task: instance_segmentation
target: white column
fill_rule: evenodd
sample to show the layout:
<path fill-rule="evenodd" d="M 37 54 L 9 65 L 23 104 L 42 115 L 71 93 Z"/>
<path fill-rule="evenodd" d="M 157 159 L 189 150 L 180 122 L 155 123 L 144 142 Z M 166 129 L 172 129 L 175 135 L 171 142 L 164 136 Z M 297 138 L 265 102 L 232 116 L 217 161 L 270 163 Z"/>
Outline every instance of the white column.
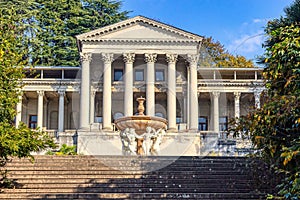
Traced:
<path fill-rule="evenodd" d="M 16 106 L 16 113 L 17 111 L 16 116 L 15 123 L 16 127 L 18 127 L 22 119 L 22 94 L 20 94 L 18 98 L 19 98 L 19 100 Z"/>
<path fill-rule="evenodd" d="M 213 106 L 214 114 L 213 118 L 214 120 L 213 119 L 214 123 L 214 132 L 219 133 L 219 100 L 220 92 L 212 92 L 213 96 Z"/>
<path fill-rule="evenodd" d="M 123 54 L 123 56 L 125 64 L 124 84 L 124 116 L 132 116 L 133 114 L 133 63 L 135 59 L 135 54 L 131 53 L 125 53 L 127 54 Z"/>
<path fill-rule="evenodd" d="M 104 73 L 103 80 L 104 78 L 103 89 L 103 126 L 102 124 L 103 129 L 108 130 L 112 130 L 111 119 L 111 106 L 112 102 L 111 95 L 111 70 L 113 59 L 113 54 L 107 53 L 102 53 L 102 59 L 104 63 Z"/>
<path fill-rule="evenodd" d="M 58 132 L 64 132 L 64 102 L 65 92 L 64 90 L 60 90 L 58 91 L 59 97 L 59 104 L 58 119 Z"/>
<path fill-rule="evenodd" d="M 189 92 L 185 91 L 183 93 L 183 111 L 184 109 L 183 114 L 183 122 L 185 122 L 188 126 L 188 93 Z"/>
<path fill-rule="evenodd" d="M 89 108 L 90 88 L 90 63 L 92 58 L 90 53 L 82 53 L 80 54 L 81 64 L 81 80 L 80 99 L 80 121 L 79 128 L 82 129 L 88 129 L 89 127 L 89 114 L 90 106 Z"/>
<path fill-rule="evenodd" d="M 197 63 L 198 59 L 197 55 L 188 55 L 188 59 L 190 72 L 190 78 L 189 82 L 190 86 L 190 92 L 189 97 L 190 101 L 189 106 L 190 120 L 190 124 L 189 128 L 192 130 L 198 130 L 198 98 L 197 85 L 198 87 L 197 80 Z"/>
<path fill-rule="evenodd" d="M 261 105 L 260 106 L 260 101 L 261 91 L 254 91 L 255 103 L 255 107 L 259 109 L 260 109 Z"/>
<path fill-rule="evenodd" d="M 38 99 L 38 109 L 37 124 L 37 128 L 38 126 L 41 130 L 43 126 L 43 103 L 44 91 L 37 91 Z"/>
<path fill-rule="evenodd" d="M 91 91 L 90 104 L 90 124 L 94 123 L 95 115 L 95 99 L 96 91 L 94 90 Z"/>
<path fill-rule="evenodd" d="M 154 116 L 155 114 L 155 74 L 155 64 L 157 56 L 157 54 L 145 54 L 145 61 L 147 64 L 147 76 L 146 83 L 147 81 L 146 92 L 146 114 L 150 116 Z"/>
<path fill-rule="evenodd" d="M 239 118 L 240 116 L 240 99 L 241 93 L 239 92 L 234 92 L 234 106 L 235 118 Z"/>
<path fill-rule="evenodd" d="M 168 129 L 171 131 L 177 131 L 176 120 L 176 67 L 177 55 L 175 54 L 166 54 L 166 58 L 168 63 L 168 82 L 167 99 L 167 103 L 168 123 Z"/>

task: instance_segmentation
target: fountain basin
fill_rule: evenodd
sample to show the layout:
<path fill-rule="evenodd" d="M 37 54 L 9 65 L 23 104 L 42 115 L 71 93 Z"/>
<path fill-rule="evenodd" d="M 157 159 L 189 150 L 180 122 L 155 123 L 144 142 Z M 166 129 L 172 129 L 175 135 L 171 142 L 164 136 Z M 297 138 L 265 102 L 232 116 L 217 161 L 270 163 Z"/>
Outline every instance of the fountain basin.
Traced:
<path fill-rule="evenodd" d="M 154 130 L 162 129 L 166 129 L 167 127 L 167 120 L 163 118 L 154 116 L 138 115 L 134 116 L 129 116 L 120 118 L 115 121 L 115 124 L 117 128 L 121 131 L 123 131 L 127 128 L 131 128 L 135 129 L 136 134 L 140 135 L 144 133 L 145 133 L 146 128 L 149 127 L 156 129 Z"/>

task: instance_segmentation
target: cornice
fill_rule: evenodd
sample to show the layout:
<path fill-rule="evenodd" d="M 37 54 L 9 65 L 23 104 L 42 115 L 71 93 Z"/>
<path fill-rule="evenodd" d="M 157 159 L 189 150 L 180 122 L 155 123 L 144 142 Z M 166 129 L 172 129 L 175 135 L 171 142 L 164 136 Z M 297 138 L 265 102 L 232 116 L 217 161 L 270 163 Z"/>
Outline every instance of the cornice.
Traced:
<path fill-rule="evenodd" d="M 84 44 L 92 45 L 96 42 L 100 42 L 104 44 L 131 44 L 144 45 L 148 44 L 159 45 L 164 45 L 177 44 L 175 45 L 184 44 L 195 44 L 196 42 L 197 41 L 185 40 L 178 40 L 156 39 L 150 40 L 152 39 L 110 39 L 94 38 L 90 38 L 82 41 L 82 44 Z"/>
<path fill-rule="evenodd" d="M 39 85 L 50 86 L 48 85 L 52 86 L 56 86 L 58 85 L 65 86 L 76 86 L 80 85 L 80 81 L 61 81 L 53 80 L 55 81 L 47 80 L 24 80 L 23 79 L 22 84 L 26 86 L 36 85 L 41 86 Z"/>

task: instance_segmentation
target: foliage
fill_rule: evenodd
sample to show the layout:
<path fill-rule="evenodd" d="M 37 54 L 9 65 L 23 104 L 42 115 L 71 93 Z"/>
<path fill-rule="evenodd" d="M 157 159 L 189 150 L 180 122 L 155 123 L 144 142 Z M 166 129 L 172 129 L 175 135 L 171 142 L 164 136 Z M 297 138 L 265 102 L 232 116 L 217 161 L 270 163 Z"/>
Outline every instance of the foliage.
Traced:
<path fill-rule="evenodd" d="M 70 146 L 69 146 L 65 144 L 63 144 L 59 150 L 55 152 L 51 151 L 49 151 L 45 154 L 50 155 L 77 155 L 76 149 L 76 145 Z"/>
<path fill-rule="evenodd" d="M 233 55 L 228 52 L 222 44 L 218 41 L 215 42 L 212 38 L 213 37 L 203 38 L 202 45 L 200 51 L 199 65 L 202 67 L 225 67 L 240 68 L 244 67 L 248 68 L 252 68 L 256 66 L 254 64 L 251 60 L 247 60 L 244 56 L 238 55 Z"/>
<path fill-rule="evenodd" d="M 288 11 L 293 10 L 298 12 L 297 18 L 290 18 L 287 12 L 287 18 L 282 18 L 278 20 L 269 21 L 266 32 L 269 37 L 265 44 L 266 50 L 264 57 L 261 61 L 266 67 L 263 73 L 266 89 L 265 97 L 265 102 L 261 109 L 256 110 L 239 119 L 239 123 L 235 129 L 235 134 L 243 133 L 250 136 L 253 143 L 258 150 L 260 155 L 264 158 L 275 168 L 277 172 L 284 175 L 284 178 L 278 187 L 279 191 L 277 197 L 270 195 L 269 198 L 292 199 L 299 199 L 300 197 L 300 99 L 300 20 L 299 15 L 300 5 L 300 1 L 298 0 L 291 6 L 285 10 Z"/>
<path fill-rule="evenodd" d="M 29 129 L 26 125 L 21 123 L 19 127 L 15 127 L 13 124 L 16 113 L 15 108 L 18 102 L 21 89 L 20 81 L 23 77 L 23 66 L 27 64 L 24 60 L 26 56 L 27 52 L 23 47 L 23 37 L 22 33 L 27 29 L 26 24 L 23 23 L 26 19 L 28 13 L 14 7 L 8 9 L 4 7 L 0 7 L 0 84 L 0 159 L 0 166 L 4 166 L 9 159 L 13 156 L 21 158 L 22 157 L 32 157 L 31 152 L 39 151 L 50 146 L 54 146 L 52 139 L 50 139 L 46 133 L 36 130 Z"/>
<path fill-rule="evenodd" d="M 32 51 L 31 58 L 31 62 L 38 65 L 51 66 L 79 66 L 79 56 L 75 36 L 79 34 L 123 20 L 127 18 L 127 12 L 119 12 L 121 3 L 117 1 L 101 0 L 84 0 L 80 1 L 76 0 L 70 0 L 66 1 L 64 0 L 54 1 L 34 0 L 37 5 L 36 11 L 37 9 L 38 11 L 34 18 L 38 24 L 38 32 L 35 33 L 31 47 Z"/>

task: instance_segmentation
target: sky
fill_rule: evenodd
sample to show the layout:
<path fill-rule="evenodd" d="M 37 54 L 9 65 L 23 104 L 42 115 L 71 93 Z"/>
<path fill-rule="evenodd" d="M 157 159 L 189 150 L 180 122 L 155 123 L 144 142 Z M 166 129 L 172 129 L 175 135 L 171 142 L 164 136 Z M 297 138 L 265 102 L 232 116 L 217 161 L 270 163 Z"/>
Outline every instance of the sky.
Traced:
<path fill-rule="evenodd" d="M 261 45 L 265 39 L 264 28 L 268 20 L 274 19 L 284 15 L 284 8 L 292 4 L 293 0 L 123 0 L 122 10 L 131 11 L 129 15 L 131 17 L 142 15 L 196 34 L 207 37 L 211 37 L 216 41 L 221 42 L 230 53 L 244 56 L 255 61 L 257 56 L 262 55 L 264 51 Z"/>

